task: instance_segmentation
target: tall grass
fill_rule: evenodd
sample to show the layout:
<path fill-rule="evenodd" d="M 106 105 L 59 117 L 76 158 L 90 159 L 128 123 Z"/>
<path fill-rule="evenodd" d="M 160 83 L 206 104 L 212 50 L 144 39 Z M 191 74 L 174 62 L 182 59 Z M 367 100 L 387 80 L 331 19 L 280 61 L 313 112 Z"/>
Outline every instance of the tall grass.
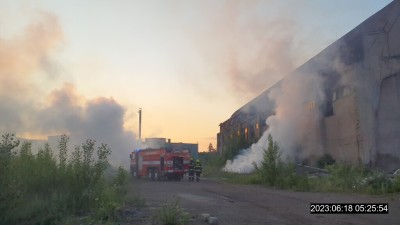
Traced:
<path fill-rule="evenodd" d="M 312 189 L 318 191 L 341 192 L 361 193 L 372 194 L 379 194 L 400 193 L 400 177 L 391 178 L 386 174 L 378 170 L 372 170 L 362 166 L 351 165 L 340 163 L 335 163 L 325 167 L 330 175 L 322 177 L 317 177 L 310 180 Z"/>
<path fill-rule="evenodd" d="M 281 152 L 279 151 L 279 147 L 276 141 L 275 142 L 270 134 L 268 137 L 268 145 L 266 149 L 264 149 L 263 159 L 260 167 L 255 164 L 256 172 L 260 179 L 262 184 L 288 189 L 301 190 L 303 191 L 308 189 L 309 187 L 306 177 L 297 175 L 296 172 L 296 168 L 295 164 L 291 163 L 285 163 L 280 160 Z"/>
<path fill-rule="evenodd" d="M 127 172 L 120 168 L 115 179 L 110 181 L 105 179 L 104 173 L 108 166 L 108 158 L 111 152 L 107 145 L 101 143 L 94 156 L 95 146 L 95 140 L 88 140 L 80 146 L 76 146 L 69 159 L 67 155 L 69 138 L 65 135 L 60 137 L 57 157 L 48 144 L 40 148 L 36 154 L 32 154 L 32 146 L 30 142 L 23 142 L 19 149 L 15 148 L 21 144 L 10 134 L 2 135 L 2 141 L 0 145 L 0 173 L 1 178 L 0 189 L 0 224 L 70 224 L 70 218 L 90 218 L 90 221 L 111 221 L 115 218 L 116 212 L 122 202 L 122 196 L 127 192 L 123 189 L 126 187 Z"/>
<path fill-rule="evenodd" d="M 169 203 L 159 208 L 152 217 L 151 220 L 151 225 L 185 225 L 189 224 L 189 221 L 190 217 L 180 206 L 179 199 L 176 199 L 173 203 Z"/>
<path fill-rule="evenodd" d="M 324 155 L 319 161 L 319 166 L 323 166 L 329 173 L 323 176 L 312 176 L 312 174 L 301 175 L 296 173 L 296 165 L 292 163 L 285 163 L 280 160 L 280 153 L 278 144 L 273 139 L 271 135 L 268 136 L 268 147 L 264 150 L 263 159 L 260 166 L 255 165 L 255 172 L 248 174 L 240 174 L 216 172 L 231 182 L 245 184 L 261 184 L 267 186 L 272 186 L 284 189 L 288 189 L 300 191 L 340 192 L 362 193 L 373 194 L 379 194 L 400 193 L 400 177 L 391 178 L 384 173 L 378 170 L 372 170 L 362 166 L 344 164 L 336 162 L 328 155 Z"/>

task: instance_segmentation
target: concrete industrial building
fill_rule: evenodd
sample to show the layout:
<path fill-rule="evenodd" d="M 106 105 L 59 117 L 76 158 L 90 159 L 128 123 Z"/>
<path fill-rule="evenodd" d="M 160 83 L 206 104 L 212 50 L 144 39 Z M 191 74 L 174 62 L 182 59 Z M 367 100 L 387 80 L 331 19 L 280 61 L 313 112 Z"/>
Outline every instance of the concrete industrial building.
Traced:
<path fill-rule="evenodd" d="M 58 149 L 58 141 L 60 140 L 61 136 L 62 135 L 54 135 L 52 136 L 47 136 L 47 139 L 30 139 L 18 137 L 17 138 L 20 142 L 20 147 L 23 142 L 30 142 L 31 144 L 31 148 L 33 153 L 36 153 L 39 149 L 44 148 L 45 144 L 48 143 L 51 149 Z"/>
<path fill-rule="evenodd" d="M 400 168 L 400 0 L 395 0 L 322 51 L 290 74 L 257 97 L 239 109 L 227 120 L 220 124 L 220 131 L 217 135 L 217 148 L 220 153 L 226 150 L 228 143 L 234 139 L 241 138 L 250 143 L 256 142 L 268 127 L 265 119 L 278 113 L 280 104 L 284 104 L 284 96 L 291 96 L 292 100 L 298 98 L 295 110 L 298 115 L 297 122 L 294 121 L 291 132 L 297 132 L 295 140 L 295 161 L 310 164 L 315 164 L 318 158 L 324 154 L 329 154 L 338 161 L 366 165 L 390 171 Z M 289 93 L 288 90 L 298 91 L 298 93 Z"/>

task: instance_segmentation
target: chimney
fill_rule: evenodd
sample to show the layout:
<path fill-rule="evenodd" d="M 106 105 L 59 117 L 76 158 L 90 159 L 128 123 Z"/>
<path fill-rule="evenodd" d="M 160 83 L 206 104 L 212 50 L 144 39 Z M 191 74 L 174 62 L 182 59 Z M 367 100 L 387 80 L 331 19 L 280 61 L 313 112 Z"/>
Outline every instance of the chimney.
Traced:
<path fill-rule="evenodd" d="M 139 139 L 141 142 L 141 130 L 142 116 L 142 110 L 140 107 L 138 113 L 139 111 Z"/>

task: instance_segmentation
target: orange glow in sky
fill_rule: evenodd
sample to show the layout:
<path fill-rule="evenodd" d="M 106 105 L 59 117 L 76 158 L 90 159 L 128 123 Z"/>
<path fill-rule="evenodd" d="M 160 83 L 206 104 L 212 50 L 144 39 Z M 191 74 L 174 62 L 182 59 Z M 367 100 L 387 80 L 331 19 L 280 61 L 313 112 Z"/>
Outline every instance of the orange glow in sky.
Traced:
<path fill-rule="evenodd" d="M 163 137 L 176 142 L 199 143 L 199 151 L 207 151 L 210 142 L 217 148 L 216 138 L 220 123 L 227 119 L 239 108 L 334 41 L 390 2 L 373 0 L 359 1 L 338 0 L 304 1 L 295 0 L 279 1 L 270 0 L 258 1 L 239 0 L 179 1 L 65 1 L 41 0 L 36 2 L 7 0 L 0 3 L 0 96 L 2 100 L 0 126 L 0 132 L 13 132 L 26 137 L 44 137 L 58 133 L 81 132 L 87 131 L 96 137 L 108 137 L 112 134 L 123 136 L 133 146 L 138 133 L 138 109 L 142 107 L 142 138 Z"/>

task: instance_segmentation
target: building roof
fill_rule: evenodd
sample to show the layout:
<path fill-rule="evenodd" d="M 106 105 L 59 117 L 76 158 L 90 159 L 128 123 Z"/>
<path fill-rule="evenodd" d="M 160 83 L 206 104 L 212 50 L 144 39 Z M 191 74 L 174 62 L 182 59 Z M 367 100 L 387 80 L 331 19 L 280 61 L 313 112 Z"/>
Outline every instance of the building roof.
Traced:
<path fill-rule="evenodd" d="M 243 113 L 253 113 L 266 112 L 273 113 L 274 103 L 268 96 L 272 90 L 281 86 L 283 80 L 290 76 L 297 74 L 307 74 L 306 71 L 322 70 L 327 71 L 333 66 L 326 63 L 332 62 L 330 61 L 339 56 L 342 62 L 348 65 L 361 61 L 364 57 L 363 39 L 364 35 L 373 35 L 388 32 L 390 29 L 400 17 L 400 0 L 394 0 L 382 9 L 370 17 L 333 43 L 292 72 L 276 83 L 264 91 L 259 95 L 234 112 L 230 118 L 222 123 L 224 123 L 236 117 L 240 117 Z"/>

